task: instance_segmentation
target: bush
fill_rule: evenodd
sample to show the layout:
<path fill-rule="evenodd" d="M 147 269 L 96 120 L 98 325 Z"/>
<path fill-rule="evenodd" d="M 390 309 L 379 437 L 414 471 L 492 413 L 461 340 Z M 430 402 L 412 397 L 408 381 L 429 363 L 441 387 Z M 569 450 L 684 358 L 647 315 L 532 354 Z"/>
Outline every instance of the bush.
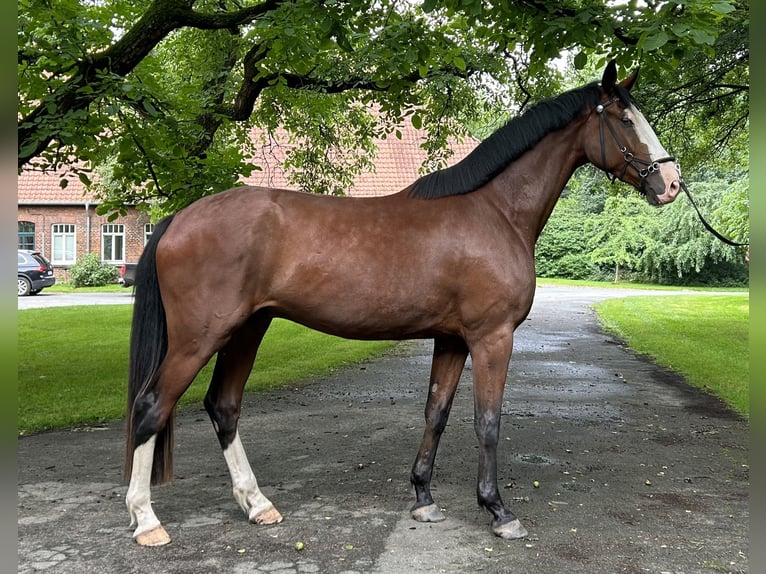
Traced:
<path fill-rule="evenodd" d="M 70 283 L 74 287 L 88 287 L 103 286 L 117 282 L 118 272 L 115 266 L 101 262 L 98 256 L 94 253 L 90 253 L 78 260 L 69 270 Z"/>

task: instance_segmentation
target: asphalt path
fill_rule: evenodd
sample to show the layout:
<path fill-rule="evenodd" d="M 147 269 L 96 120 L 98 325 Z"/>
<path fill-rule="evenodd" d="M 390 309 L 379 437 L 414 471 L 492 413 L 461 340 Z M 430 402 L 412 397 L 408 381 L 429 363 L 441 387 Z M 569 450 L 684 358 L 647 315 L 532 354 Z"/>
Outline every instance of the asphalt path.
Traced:
<path fill-rule="evenodd" d="M 37 295 L 31 296 L 17 297 L 18 305 L 18 310 L 52 307 L 72 306 L 83 305 L 98 305 L 129 304 L 133 302 L 133 288 L 126 288 L 122 291 L 118 292 L 91 292 L 71 293 L 51 292 L 44 290 Z"/>
<path fill-rule="evenodd" d="M 478 572 L 544 574 L 748 572 L 749 425 L 715 399 L 688 386 L 681 377 L 635 355 L 600 328 L 590 305 L 602 298 L 669 293 L 547 286 L 539 288 L 530 317 L 518 330 L 505 395 L 498 469 L 503 498 L 531 532 L 525 540 L 505 541 L 491 535 L 489 515 L 475 504 L 477 450 L 473 424 L 471 368 L 465 369 L 436 462 L 432 492 L 448 519 L 434 525 L 411 521 L 408 510 L 414 499 L 408 476 L 421 437 L 431 349 L 430 341 L 403 342 L 383 357 L 277 391 L 246 395 L 240 431 L 261 487 L 286 518 L 280 525 L 250 526 L 232 496 L 228 474 L 209 420 L 200 407 L 181 410 L 176 438 L 175 482 L 153 489 L 153 506 L 174 541 L 165 547 L 150 549 L 134 545 L 124 500 L 127 485 L 121 477 L 124 438 L 122 421 L 18 438 L 18 572 L 103 573 L 107 572 L 204 573 L 341 573 Z M 128 293 L 104 294 L 86 304 L 130 303 Z M 42 294 L 25 300 L 48 303 L 61 294 Z"/>

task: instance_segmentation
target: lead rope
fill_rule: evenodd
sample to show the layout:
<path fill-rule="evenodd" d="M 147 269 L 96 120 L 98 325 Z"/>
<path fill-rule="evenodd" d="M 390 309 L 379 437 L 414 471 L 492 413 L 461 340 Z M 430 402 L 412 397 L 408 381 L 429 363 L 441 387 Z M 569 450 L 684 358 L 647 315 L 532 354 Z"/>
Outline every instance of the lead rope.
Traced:
<path fill-rule="evenodd" d="M 616 133 L 607 116 L 603 113 L 608 106 L 615 102 L 618 98 L 613 98 L 603 104 L 599 104 L 596 108 L 599 120 L 599 132 L 602 160 L 602 169 L 613 184 L 619 176 L 610 173 L 605 169 L 606 163 L 603 125 L 605 123 L 624 157 L 625 161 L 619 177 L 623 177 L 629 165 L 636 169 L 640 178 L 639 190 L 643 187 L 644 180 L 648 174 L 658 169 L 659 163 L 676 160 L 671 156 L 660 159 L 654 162 L 646 162 L 637 158 L 622 145 Z M 721 241 L 733 247 L 749 247 L 749 243 L 740 243 L 727 238 L 714 229 L 705 219 L 689 191 L 683 178 L 679 177 L 679 183 L 696 212 L 705 229 Z M 639 162 L 648 166 L 644 169 L 638 169 L 633 162 Z"/>
<path fill-rule="evenodd" d="M 740 243 L 727 238 L 718 232 L 705 220 L 692 196 L 687 187 L 684 180 L 680 178 L 679 182 L 682 189 L 686 194 L 690 202 L 694 208 L 700 220 L 705 228 L 712 234 L 721 241 L 733 247 L 749 247 L 749 243 Z"/>

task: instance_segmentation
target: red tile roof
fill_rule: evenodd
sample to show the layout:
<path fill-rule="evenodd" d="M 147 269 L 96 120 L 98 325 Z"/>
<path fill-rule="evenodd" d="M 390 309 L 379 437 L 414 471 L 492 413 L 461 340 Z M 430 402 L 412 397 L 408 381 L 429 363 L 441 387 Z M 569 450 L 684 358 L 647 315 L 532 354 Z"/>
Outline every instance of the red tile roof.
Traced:
<path fill-rule="evenodd" d="M 401 128 L 402 139 L 392 135 L 384 140 L 377 140 L 378 153 L 375 162 L 375 173 L 361 173 L 348 191 L 349 196 L 374 196 L 391 194 L 404 189 L 419 177 L 419 170 L 426 157 L 426 153 L 420 146 L 424 140 L 426 131 L 416 130 L 410 126 Z M 67 188 L 60 188 L 60 173 L 46 173 L 30 170 L 22 173 L 18 178 L 18 204 L 70 204 L 99 203 L 92 193 L 87 192 L 77 176 L 69 175 Z M 253 160 L 261 167 L 261 171 L 253 171 L 250 177 L 241 179 L 244 184 L 295 189 L 295 185 L 289 183 L 282 168 L 286 150 L 292 147 L 282 132 L 279 145 L 261 147 L 261 154 Z M 454 152 L 448 162 L 451 166 L 470 153 L 478 142 L 467 138 L 464 142 L 452 142 L 450 148 Z"/>
<path fill-rule="evenodd" d="M 86 191 L 84 186 L 76 175 L 67 177 L 68 185 L 61 189 L 61 172 L 52 172 L 30 171 L 25 170 L 17 179 L 17 194 L 18 204 L 54 204 L 59 205 L 93 203 L 98 203 L 93 194 Z"/>

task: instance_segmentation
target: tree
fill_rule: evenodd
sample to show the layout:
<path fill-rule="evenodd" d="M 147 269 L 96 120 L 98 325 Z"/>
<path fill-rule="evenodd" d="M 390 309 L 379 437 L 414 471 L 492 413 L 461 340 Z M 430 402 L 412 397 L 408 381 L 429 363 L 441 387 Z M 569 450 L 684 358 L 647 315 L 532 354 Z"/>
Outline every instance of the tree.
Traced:
<path fill-rule="evenodd" d="M 749 150 L 749 10 L 747 2 L 738 0 L 725 28 L 721 29 L 710 48 L 716 56 L 711 58 L 705 51 L 689 51 L 675 55 L 677 66 L 658 70 L 638 84 L 637 96 L 657 132 L 663 134 L 663 141 L 668 149 L 683 161 L 686 171 L 692 172 L 692 177 L 704 177 L 705 172 L 725 170 L 731 172 L 748 168 Z"/>
<path fill-rule="evenodd" d="M 600 267 L 592 261 L 590 247 L 586 239 L 594 227 L 593 219 L 599 217 L 603 210 L 607 196 L 606 187 L 607 181 L 603 173 L 595 168 L 586 166 L 579 169 L 569 181 L 536 243 L 535 250 L 536 274 L 543 277 L 559 277 L 573 279 L 601 279 Z"/>
<path fill-rule="evenodd" d="M 643 254 L 655 241 L 658 220 L 652 207 L 647 204 L 645 200 L 636 194 L 632 193 L 624 196 L 618 195 L 610 196 L 606 201 L 603 212 L 589 221 L 587 243 L 593 263 L 600 265 L 610 265 L 614 270 L 614 283 L 621 281 L 623 272 L 638 269 Z"/>
<path fill-rule="evenodd" d="M 251 128 L 286 128 L 299 148 L 289 160 L 300 184 L 311 191 L 338 192 L 352 174 L 368 167 L 374 136 L 390 134 L 403 119 L 429 128 L 430 168 L 442 164 L 447 137 L 462 134 L 491 108 L 519 109 L 529 101 L 560 91 L 562 78 L 549 64 L 563 52 L 571 53 L 575 66 L 600 65 L 613 55 L 624 68 L 642 63 L 645 78 L 659 78 L 671 73 L 677 63 L 695 53 L 707 66 L 716 63 L 715 44 L 722 32 L 743 21 L 747 4 L 733 0 L 700 0 L 629 3 L 534 0 L 488 3 L 477 0 L 426 0 L 418 4 L 393 0 L 129 0 L 19 0 L 18 77 L 19 86 L 18 169 L 67 169 L 90 185 L 93 169 L 109 170 L 108 177 L 99 177 L 106 209 L 153 204 L 171 212 L 201 196 L 230 187 L 252 169 Z M 704 92 L 710 79 L 701 75 L 693 85 Z M 735 122 L 732 134 L 743 128 Z"/>
<path fill-rule="evenodd" d="M 665 282 L 700 273 L 704 268 L 719 264 L 727 264 L 734 267 L 744 267 L 744 252 L 724 244 L 707 231 L 701 224 L 695 211 L 689 202 L 680 200 L 662 208 L 658 218 L 658 225 L 654 233 L 654 241 L 649 245 L 643 255 L 640 267 L 645 274 L 656 281 Z M 704 214 L 710 214 L 709 220 L 712 225 L 736 241 L 749 242 L 749 221 L 747 215 L 747 180 L 739 173 L 729 179 L 711 178 L 707 181 L 690 181 L 689 186 L 693 191 L 696 202 Z"/>

